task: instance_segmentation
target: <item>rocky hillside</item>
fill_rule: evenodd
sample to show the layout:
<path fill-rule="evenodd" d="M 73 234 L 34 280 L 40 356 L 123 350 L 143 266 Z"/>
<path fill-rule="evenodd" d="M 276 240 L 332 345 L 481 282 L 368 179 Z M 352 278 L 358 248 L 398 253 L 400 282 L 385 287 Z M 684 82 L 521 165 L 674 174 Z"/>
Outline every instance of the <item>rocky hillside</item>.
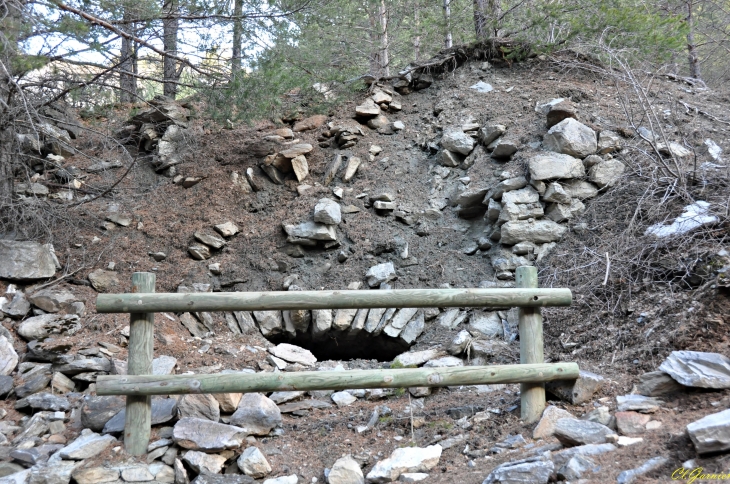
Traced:
<path fill-rule="evenodd" d="M 730 446 L 730 363 L 725 336 L 728 310 L 727 170 L 722 157 L 730 148 L 718 105 L 723 96 L 663 80 L 654 99 L 668 126 L 639 125 L 619 110 L 621 96 L 606 79 L 578 72 L 567 75 L 538 59 L 501 69 L 477 60 L 446 74 L 413 73 L 391 84 L 377 84 L 328 115 L 302 116 L 246 127 L 217 128 L 199 116 L 200 105 L 160 98 L 111 125 L 118 141 L 139 149 L 129 160 L 101 138 L 65 131 L 71 112 L 36 137 L 30 132 L 21 139 L 33 175 L 15 185 L 22 203 L 72 215 L 72 230 L 59 226 L 46 244 L 20 240 L 0 240 L 0 398 L 0 477 L 0 483 L 173 482 L 177 483 L 416 482 L 665 482 L 681 466 L 720 473 Z M 158 292 L 413 288 L 424 287 L 513 287 L 516 267 L 536 264 L 542 286 L 571 287 L 575 308 L 545 311 L 546 361 L 577 361 L 583 370 L 578 381 L 547 385 L 553 400 L 536 427 L 519 421 L 519 385 L 502 385 L 397 391 L 289 392 L 162 397 L 153 399 L 153 438 L 146 456 L 130 457 L 123 452 L 124 399 L 96 396 L 96 376 L 126 373 L 128 322 L 126 316 L 95 313 L 95 294 L 129 291 L 132 271 L 155 272 Z M 516 310 L 386 309 L 156 314 L 154 374 L 362 369 L 410 366 L 437 367 L 518 363 L 519 339 Z M 647 159 L 671 162 L 696 178 L 686 198 L 671 196 L 658 168 Z M 654 248 L 635 265 L 634 243 Z M 624 252 L 604 247 L 625 240 Z M 680 122 L 694 129 L 688 139 Z M 617 302 L 599 291 L 615 291 Z"/>

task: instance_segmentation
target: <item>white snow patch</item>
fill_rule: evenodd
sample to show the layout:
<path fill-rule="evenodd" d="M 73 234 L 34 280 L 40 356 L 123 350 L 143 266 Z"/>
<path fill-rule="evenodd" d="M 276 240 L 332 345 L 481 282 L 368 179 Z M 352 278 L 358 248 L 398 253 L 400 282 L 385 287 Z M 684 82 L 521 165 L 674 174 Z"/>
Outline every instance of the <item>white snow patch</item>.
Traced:
<path fill-rule="evenodd" d="M 708 215 L 710 204 L 704 201 L 698 201 L 685 207 L 684 212 L 669 225 L 660 224 L 652 225 L 646 230 L 645 235 L 652 235 L 662 238 L 689 232 L 702 226 L 719 222 L 718 216 Z"/>
<path fill-rule="evenodd" d="M 710 157 L 715 161 L 720 161 L 721 159 L 722 150 L 721 147 L 717 145 L 714 141 L 710 139 L 706 139 L 704 142 L 705 148 Z"/>
<path fill-rule="evenodd" d="M 481 93 L 487 93 L 493 91 L 493 87 L 489 84 L 484 82 L 485 81 L 480 81 L 475 84 L 469 87 L 472 89 L 476 89 L 475 90 Z"/>

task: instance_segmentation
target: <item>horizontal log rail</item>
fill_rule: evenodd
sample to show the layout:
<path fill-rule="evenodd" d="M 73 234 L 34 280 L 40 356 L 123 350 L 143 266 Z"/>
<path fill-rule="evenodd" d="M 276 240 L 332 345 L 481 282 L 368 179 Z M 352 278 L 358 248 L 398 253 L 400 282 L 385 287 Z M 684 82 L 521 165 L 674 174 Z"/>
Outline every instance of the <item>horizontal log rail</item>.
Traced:
<path fill-rule="evenodd" d="M 485 384 L 516 383 L 534 383 L 578 378 L 579 370 L 577 363 L 556 363 L 550 364 L 501 365 L 441 368 L 387 369 L 340 371 L 269 372 L 253 374 L 246 373 L 149 376 L 98 376 L 96 390 L 98 395 L 132 395 L 136 396 L 204 393 L 237 393 L 291 391 L 337 390 L 379 388 L 436 387 Z"/>
<path fill-rule="evenodd" d="M 295 310 L 332 309 L 459 307 L 501 308 L 524 307 L 569 306 L 573 302 L 570 289 L 531 288 L 471 289 L 421 289 L 320 291 L 204 293 L 100 294 L 97 298 L 96 309 L 98 313 L 140 313 L 169 311 L 173 312 Z"/>

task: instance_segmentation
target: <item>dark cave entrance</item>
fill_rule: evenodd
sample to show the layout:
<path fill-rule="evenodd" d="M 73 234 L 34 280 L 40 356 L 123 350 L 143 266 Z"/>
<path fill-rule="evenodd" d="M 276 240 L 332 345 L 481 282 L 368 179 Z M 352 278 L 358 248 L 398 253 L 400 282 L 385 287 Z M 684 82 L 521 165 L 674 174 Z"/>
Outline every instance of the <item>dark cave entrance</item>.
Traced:
<path fill-rule="evenodd" d="M 399 338 L 392 338 L 383 333 L 373 336 L 365 332 L 361 332 L 354 336 L 332 332 L 325 333 L 318 338 L 313 338 L 312 334 L 308 332 L 303 334 L 299 333 L 293 339 L 289 335 L 281 334 L 269 336 L 267 339 L 274 344 L 285 343 L 296 345 L 311 351 L 318 361 L 364 359 L 382 362 L 390 362 L 401 353 L 408 351 L 410 346 Z"/>

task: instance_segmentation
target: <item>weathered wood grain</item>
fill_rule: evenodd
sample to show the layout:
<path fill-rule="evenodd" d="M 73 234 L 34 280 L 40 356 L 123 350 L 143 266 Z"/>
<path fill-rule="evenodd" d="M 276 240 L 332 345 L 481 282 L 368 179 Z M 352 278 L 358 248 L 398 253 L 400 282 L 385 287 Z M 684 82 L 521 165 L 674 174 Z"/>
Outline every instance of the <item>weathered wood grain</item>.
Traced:
<path fill-rule="evenodd" d="M 579 370 L 577 363 L 562 363 L 544 364 L 457 367 L 445 368 L 385 369 L 371 370 L 284 372 L 277 373 L 265 372 L 259 373 L 146 376 L 98 376 L 97 381 L 97 395 L 148 395 L 206 393 L 238 393 L 288 391 L 336 390 L 370 388 L 438 387 L 464 385 L 535 382 L 577 379 Z"/>
<path fill-rule="evenodd" d="M 519 307 L 520 364 L 544 364 L 543 345 L 543 337 L 542 316 L 539 308 L 531 307 Z M 545 407 L 545 389 L 544 382 L 523 382 L 521 386 L 521 417 L 524 423 L 533 423 L 540 419 Z M 516 269 L 516 284 L 519 289 L 536 288 L 538 284 L 537 271 L 536 267 L 522 266 Z"/>
<path fill-rule="evenodd" d="M 382 308 L 427 307 L 515 307 L 569 306 L 573 302 L 570 289 L 509 288 L 499 289 L 466 289 L 432 289 L 370 290 L 262 292 L 137 294 L 101 294 L 97 296 L 96 309 L 100 313 L 153 312 L 171 311 L 176 312 L 294 310 Z"/>
<path fill-rule="evenodd" d="M 152 375 L 152 369 L 154 333 L 154 314 L 137 312 L 130 315 L 130 330 L 127 373 L 131 375 Z M 142 455 L 146 453 L 150 438 L 151 430 L 151 402 L 149 396 L 127 396 L 124 438 L 125 450 L 131 455 Z M 135 294 L 154 292 L 156 277 L 154 273 L 138 273 L 132 274 L 132 290 Z"/>

